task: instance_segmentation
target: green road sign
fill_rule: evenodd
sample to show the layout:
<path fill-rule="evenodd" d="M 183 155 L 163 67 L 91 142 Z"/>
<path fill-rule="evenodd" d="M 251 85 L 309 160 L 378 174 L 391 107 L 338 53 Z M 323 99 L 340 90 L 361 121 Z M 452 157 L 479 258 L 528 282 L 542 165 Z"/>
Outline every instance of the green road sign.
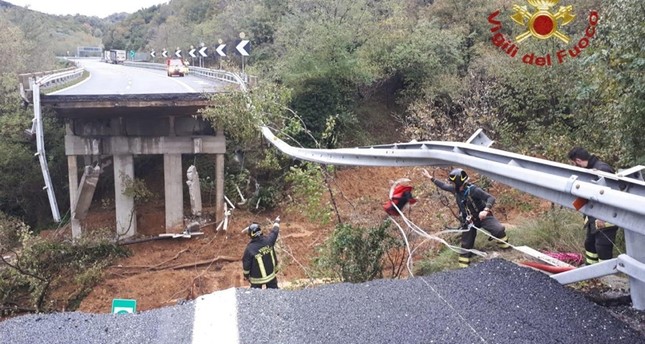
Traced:
<path fill-rule="evenodd" d="M 135 55 L 135 51 L 133 50 L 130 51 L 130 55 L 133 59 Z"/>
<path fill-rule="evenodd" d="M 115 314 L 120 314 L 135 313 L 136 311 L 136 300 L 130 299 L 113 299 L 112 304 L 112 313 Z"/>

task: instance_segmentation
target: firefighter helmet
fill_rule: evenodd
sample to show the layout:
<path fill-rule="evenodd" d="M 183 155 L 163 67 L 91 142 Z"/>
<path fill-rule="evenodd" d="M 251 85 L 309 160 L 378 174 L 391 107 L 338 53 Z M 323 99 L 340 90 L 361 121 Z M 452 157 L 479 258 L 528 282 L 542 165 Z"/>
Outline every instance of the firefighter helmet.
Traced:
<path fill-rule="evenodd" d="M 458 189 L 464 184 L 468 181 L 469 178 L 467 174 L 464 170 L 460 168 L 457 168 L 452 170 L 449 174 L 449 179 L 455 184 L 456 188 L 457 189 Z"/>
<path fill-rule="evenodd" d="M 254 222 L 248 226 L 248 234 L 251 238 L 255 238 L 261 235 L 261 229 L 260 225 Z"/>

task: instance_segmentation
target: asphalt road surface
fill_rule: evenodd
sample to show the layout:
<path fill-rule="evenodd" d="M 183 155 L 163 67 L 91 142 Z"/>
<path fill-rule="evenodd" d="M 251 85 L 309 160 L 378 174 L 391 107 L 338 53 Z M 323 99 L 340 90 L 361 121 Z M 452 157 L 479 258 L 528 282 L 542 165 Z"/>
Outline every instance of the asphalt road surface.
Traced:
<path fill-rule="evenodd" d="M 110 64 L 90 59 L 82 59 L 77 62 L 90 73 L 90 77 L 70 87 L 50 93 L 52 95 L 99 95 L 103 94 L 120 95 L 167 93 L 213 93 L 229 84 L 213 79 L 202 78 L 189 74 L 184 77 L 168 77 L 165 70 L 150 69 Z"/>
<path fill-rule="evenodd" d="M 0 343 L 102 343 L 359 343 L 510 343 L 515 344 L 532 343 L 591 343 L 630 344 L 645 343 L 645 338 L 611 315 L 607 311 L 541 273 L 500 259 L 493 259 L 464 269 L 402 280 L 381 280 L 358 284 L 343 283 L 295 291 L 273 290 L 230 289 L 203 296 L 181 305 L 126 315 L 69 313 L 27 315 L 0 322 Z"/>

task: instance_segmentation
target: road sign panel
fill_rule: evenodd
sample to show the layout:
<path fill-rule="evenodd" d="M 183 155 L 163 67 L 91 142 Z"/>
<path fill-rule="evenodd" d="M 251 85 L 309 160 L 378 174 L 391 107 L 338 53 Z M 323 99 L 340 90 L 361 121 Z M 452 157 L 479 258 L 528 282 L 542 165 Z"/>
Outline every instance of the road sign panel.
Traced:
<path fill-rule="evenodd" d="M 226 52 L 225 54 L 224 49 L 226 46 L 226 44 L 221 44 L 216 48 L 216 52 L 217 52 L 219 56 L 224 57 L 226 56 Z"/>
<path fill-rule="evenodd" d="M 197 56 L 194 54 L 196 50 L 197 49 L 192 48 L 189 52 L 189 55 L 194 58 L 195 57 Z"/>
<path fill-rule="evenodd" d="M 112 304 L 112 313 L 115 314 L 120 314 L 135 313 L 136 311 L 136 300 L 130 299 L 113 299 Z"/>
<path fill-rule="evenodd" d="M 236 49 L 242 56 L 249 56 L 249 54 L 246 49 L 247 49 L 246 46 L 248 45 L 249 41 L 247 40 L 242 40 L 237 44 Z"/>
<path fill-rule="evenodd" d="M 207 51 L 207 47 L 203 46 L 205 47 L 203 47 L 199 49 L 199 53 L 202 57 L 206 57 L 208 56 L 206 52 Z"/>

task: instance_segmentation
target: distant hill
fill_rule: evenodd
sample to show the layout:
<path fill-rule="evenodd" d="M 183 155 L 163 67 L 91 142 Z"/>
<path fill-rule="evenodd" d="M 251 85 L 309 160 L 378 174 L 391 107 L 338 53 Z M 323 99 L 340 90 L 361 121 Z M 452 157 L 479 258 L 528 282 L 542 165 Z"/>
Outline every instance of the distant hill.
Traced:
<path fill-rule="evenodd" d="M 26 38 L 34 42 L 34 45 L 38 47 L 37 51 L 41 53 L 47 53 L 51 52 L 55 55 L 59 56 L 68 54 L 75 54 L 78 46 L 85 46 L 102 47 L 102 37 L 111 25 L 118 22 L 124 18 L 124 14 L 116 14 L 104 19 L 79 15 L 51 15 L 19 6 L 0 0 L 0 15 L 19 28 L 25 33 Z"/>
<path fill-rule="evenodd" d="M 12 4 L 4 1 L 0 0 L 0 9 L 10 8 L 15 7 L 19 7 L 17 6 Z"/>

